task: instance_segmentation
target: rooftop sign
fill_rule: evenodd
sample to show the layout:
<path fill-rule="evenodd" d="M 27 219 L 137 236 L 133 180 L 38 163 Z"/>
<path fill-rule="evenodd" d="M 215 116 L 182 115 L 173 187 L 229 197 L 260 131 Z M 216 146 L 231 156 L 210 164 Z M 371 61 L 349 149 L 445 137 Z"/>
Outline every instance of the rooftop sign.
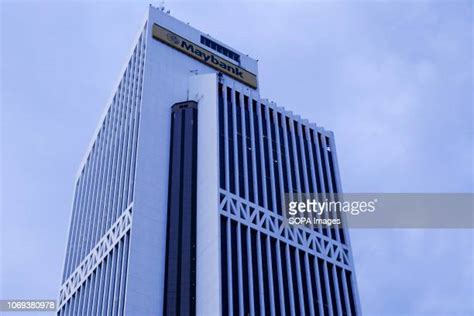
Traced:
<path fill-rule="evenodd" d="M 237 65 L 226 60 L 212 53 L 206 49 L 194 43 L 187 40 L 173 32 L 154 23 L 152 32 L 153 38 L 158 40 L 199 61 L 233 78 L 255 89 L 257 88 L 257 80 L 255 74 L 251 73 Z"/>

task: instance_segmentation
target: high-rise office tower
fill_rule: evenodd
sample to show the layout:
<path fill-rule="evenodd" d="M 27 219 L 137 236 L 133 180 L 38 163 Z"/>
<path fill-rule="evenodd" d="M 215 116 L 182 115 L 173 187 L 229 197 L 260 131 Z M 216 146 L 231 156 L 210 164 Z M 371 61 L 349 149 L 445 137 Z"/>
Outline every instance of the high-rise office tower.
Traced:
<path fill-rule="evenodd" d="M 348 235 L 344 227 L 332 228 L 289 226 L 283 220 L 284 194 L 297 195 L 318 191 L 321 198 L 333 198 L 341 189 L 333 134 L 260 97 L 258 88 L 257 61 L 151 6 L 125 69 L 109 102 L 77 174 L 64 270 L 59 302 L 59 315 L 124 315 L 360 315 L 360 308 Z"/>

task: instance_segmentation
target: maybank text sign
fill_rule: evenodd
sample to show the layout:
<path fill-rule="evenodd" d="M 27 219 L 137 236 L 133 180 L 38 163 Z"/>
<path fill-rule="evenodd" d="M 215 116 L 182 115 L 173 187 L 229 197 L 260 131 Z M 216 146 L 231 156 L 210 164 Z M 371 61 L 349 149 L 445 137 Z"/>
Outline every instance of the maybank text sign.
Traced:
<path fill-rule="evenodd" d="M 153 28 L 153 37 L 158 40 L 206 64 L 221 72 L 226 74 L 235 79 L 255 89 L 257 88 L 257 81 L 255 75 L 232 63 L 187 40 L 176 34 L 154 23 Z"/>

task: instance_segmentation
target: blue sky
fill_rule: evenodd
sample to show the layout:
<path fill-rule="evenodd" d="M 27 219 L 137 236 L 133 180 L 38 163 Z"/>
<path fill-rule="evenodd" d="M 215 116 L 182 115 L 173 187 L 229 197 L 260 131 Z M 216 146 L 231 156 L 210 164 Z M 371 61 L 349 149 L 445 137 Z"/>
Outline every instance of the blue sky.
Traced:
<path fill-rule="evenodd" d="M 474 192 L 473 147 L 474 124 L 473 5 L 471 1 L 442 1 L 272 2 L 166 1 L 171 14 L 258 59 L 261 94 L 335 132 L 343 186 L 345 192 Z M 147 6 L 146 2 L 85 1 L 43 2 L 1 1 L 1 179 L 0 266 L 1 298 L 56 298 L 59 287 L 70 215 L 74 175 L 107 100 L 125 62 L 134 38 L 142 23 Z M 361 301 L 365 315 L 474 315 L 474 234 L 472 230 L 373 230 L 351 230 Z"/>

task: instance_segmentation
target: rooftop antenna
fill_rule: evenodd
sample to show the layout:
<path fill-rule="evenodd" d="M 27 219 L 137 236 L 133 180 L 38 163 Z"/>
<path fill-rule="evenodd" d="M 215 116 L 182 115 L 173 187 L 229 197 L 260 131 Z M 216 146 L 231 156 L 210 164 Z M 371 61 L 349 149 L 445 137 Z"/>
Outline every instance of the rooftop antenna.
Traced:
<path fill-rule="evenodd" d="M 158 9 L 164 12 L 165 8 L 165 4 L 164 0 L 162 0 L 159 2 Z"/>
<path fill-rule="evenodd" d="M 170 9 L 166 10 L 165 5 L 165 1 L 163 0 L 161 0 L 158 5 L 158 9 L 167 14 L 170 14 L 170 10 L 168 10 Z"/>

